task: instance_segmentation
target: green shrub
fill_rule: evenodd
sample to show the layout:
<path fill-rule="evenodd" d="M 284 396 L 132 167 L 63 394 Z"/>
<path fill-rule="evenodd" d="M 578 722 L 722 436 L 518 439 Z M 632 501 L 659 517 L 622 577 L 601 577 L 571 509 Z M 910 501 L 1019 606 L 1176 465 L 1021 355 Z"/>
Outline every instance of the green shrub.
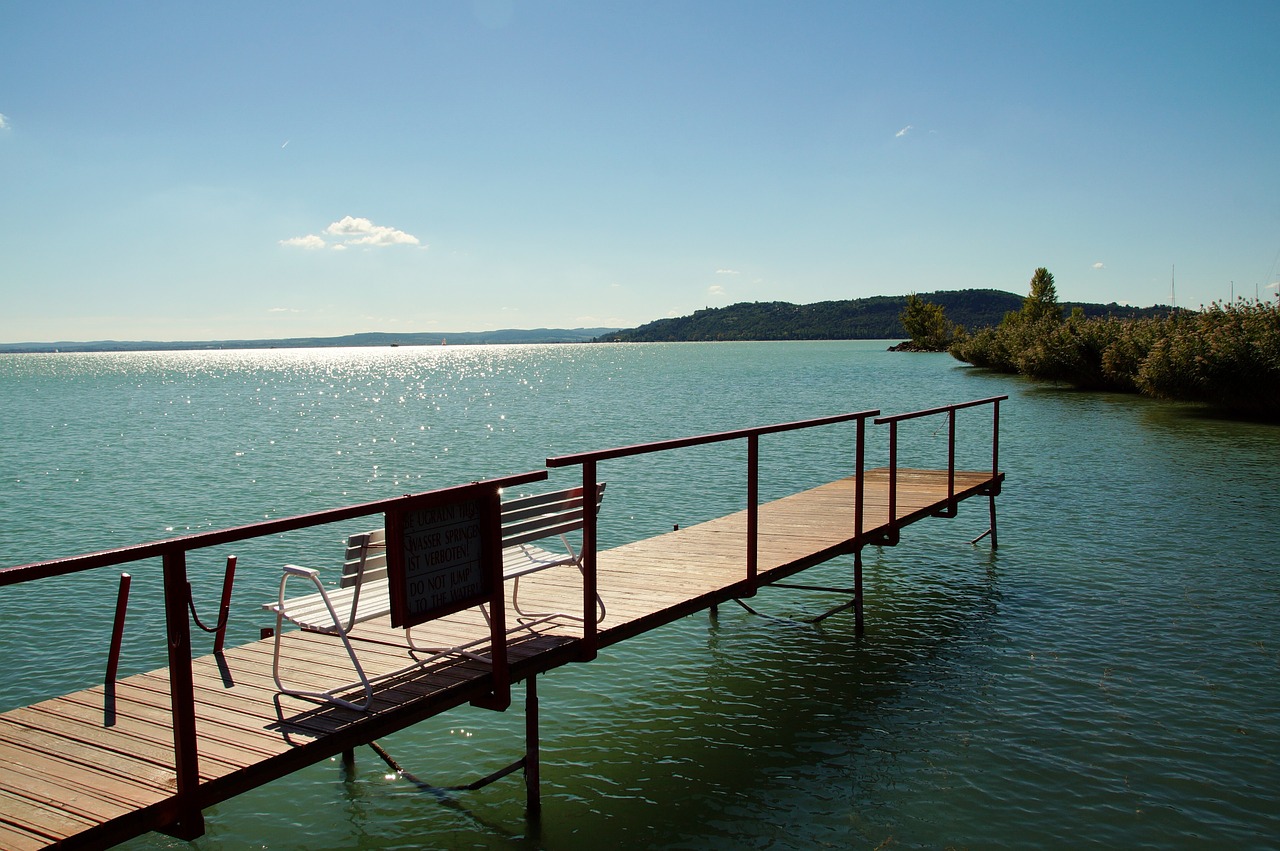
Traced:
<path fill-rule="evenodd" d="M 1216 303 L 1198 312 L 1176 311 L 1168 316 L 1148 319 L 1086 318 L 1077 310 L 1065 321 L 1057 304 L 1052 275 L 1038 268 L 1022 310 L 1009 313 L 999 326 L 957 336 L 949 350 L 954 357 L 976 366 L 1069 384 L 1083 389 L 1140 392 L 1157 398 L 1199 402 L 1237 413 L 1280 419 L 1280 304 L 1241 300 L 1224 306 Z"/>
<path fill-rule="evenodd" d="M 1224 307 L 1215 303 L 1206 310 L 1170 321 L 1166 332 L 1152 347 L 1137 374 L 1137 386 L 1144 393 L 1160 398 L 1203 402 L 1240 413 L 1271 416 L 1280 415 L 1280 306 L 1242 300 Z"/>

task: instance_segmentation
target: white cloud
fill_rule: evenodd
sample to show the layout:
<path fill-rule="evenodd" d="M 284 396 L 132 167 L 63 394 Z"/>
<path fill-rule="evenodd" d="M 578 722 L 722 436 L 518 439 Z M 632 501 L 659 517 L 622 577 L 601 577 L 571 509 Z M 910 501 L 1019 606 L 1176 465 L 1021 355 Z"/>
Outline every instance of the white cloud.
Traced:
<path fill-rule="evenodd" d="M 913 125 L 909 124 L 905 126 L 895 134 L 895 138 L 899 138 L 903 137 L 909 133 L 913 129 Z"/>
<path fill-rule="evenodd" d="M 269 308 L 268 312 L 273 313 L 300 313 L 301 311 L 295 308 L 277 307 Z"/>
<path fill-rule="evenodd" d="M 280 245 L 288 247 L 299 247 L 307 249 L 321 249 L 325 247 L 326 243 L 324 239 L 317 235 L 311 234 L 306 236 L 290 238 L 278 241 Z"/>
<path fill-rule="evenodd" d="M 737 270 L 729 269 L 717 269 L 716 272 L 717 275 L 738 275 L 741 273 Z"/>
<path fill-rule="evenodd" d="M 335 250 L 344 250 L 350 246 L 370 246 L 383 247 L 395 245 L 421 245 L 420 240 L 411 234 L 395 228 L 374 224 L 369 218 L 347 216 L 328 225 L 324 230 L 324 234 L 337 240 L 331 247 Z M 323 248 L 329 245 L 323 236 L 313 234 L 278 241 L 283 246 L 311 249 Z"/>
<path fill-rule="evenodd" d="M 719 285 L 713 285 L 708 288 L 708 295 L 715 296 L 724 296 L 727 294 L 725 288 Z"/>
<path fill-rule="evenodd" d="M 415 236 L 391 227 L 375 225 L 368 218 L 347 216 L 342 219 L 329 225 L 324 232 L 330 235 L 348 237 L 345 241 L 347 245 L 371 245 L 384 246 L 400 244 L 418 245 L 420 241 Z"/>
<path fill-rule="evenodd" d="M 4 114 L 0 113 L 0 131 L 7 130 L 11 127 L 8 119 Z"/>
<path fill-rule="evenodd" d="M 326 233 L 333 235 L 346 235 L 366 233 L 375 227 L 368 218 L 347 216 L 342 219 L 332 223 L 325 229 Z"/>
<path fill-rule="evenodd" d="M 1100 262 L 1095 262 L 1091 267 L 1096 270 L 1100 270 L 1105 268 L 1104 262 L 1098 261 Z"/>

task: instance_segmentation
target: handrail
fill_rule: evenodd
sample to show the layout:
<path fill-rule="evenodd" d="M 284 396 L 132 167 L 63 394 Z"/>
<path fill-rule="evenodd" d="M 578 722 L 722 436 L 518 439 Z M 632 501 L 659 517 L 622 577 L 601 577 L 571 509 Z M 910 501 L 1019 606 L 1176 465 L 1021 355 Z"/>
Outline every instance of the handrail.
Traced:
<path fill-rule="evenodd" d="M 747 518 L 746 563 L 748 596 L 755 594 L 758 568 L 759 436 L 853 421 L 857 422 L 855 509 L 855 539 L 862 534 L 865 421 L 879 414 L 879 410 L 867 410 L 824 417 L 687 437 L 670 439 L 546 458 L 546 466 L 553 468 L 581 465 L 584 493 L 590 493 L 597 480 L 597 465 L 601 461 L 746 438 L 748 444 L 747 483 Z M 583 529 L 584 612 L 590 612 L 596 596 L 597 584 L 597 519 L 594 513 L 586 512 Z M 585 617 L 582 656 L 585 661 L 594 658 L 598 649 L 597 626 L 593 617 Z"/>
<path fill-rule="evenodd" d="M 744 438 L 756 435 L 803 429 L 873 417 L 879 414 L 879 410 L 867 410 L 830 416 L 720 432 L 628 445 L 607 449 L 582 452 L 548 458 L 547 466 L 555 468 L 575 465 L 588 460 L 598 461 Z"/>
<path fill-rule="evenodd" d="M 546 471 L 539 470 L 481 481 L 459 486 L 454 486 L 288 517 L 256 522 L 251 524 L 204 532 L 74 556 L 58 558 L 0 569 L 0 587 L 45 578 L 160 557 L 172 552 L 200 549 L 342 521 L 383 512 L 407 498 L 448 491 L 477 484 L 507 488 L 545 479 Z"/>
<path fill-rule="evenodd" d="M 999 402 L 1008 399 L 1008 395 L 1004 394 L 960 403 L 956 403 L 894 415 L 878 416 L 874 422 L 877 425 L 916 418 Z"/>
<path fill-rule="evenodd" d="M 187 575 L 187 552 L 382 513 L 402 505 L 404 500 L 482 486 L 497 488 L 512 487 L 548 478 L 546 469 L 529 472 L 309 513 L 90 553 L 0 568 L 0 587 L 154 558 L 161 558 L 176 776 L 175 835 L 192 839 L 202 831 L 200 779 L 189 617 L 190 586 Z M 890 426 L 890 528 L 896 534 L 897 422 L 946 412 L 951 420 L 949 471 L 949 507 L 954 511 L 955 411 L 986 404 L 993 405 L 992 477 L 998 481 L 999 403 L 1009 396 L 999 396 L 880 418 L 878 409 L 565 455 L 545 459 L 548 468 L 582 465 L 584 494 L 594 493 L 598 464 L 606 460 L 740 439 L 748 441 L 747 480 L 747 575 L 742 585 L 744 597 L 755 593 L 758 579 L 759 491 L 759 438 L 764 435 L 856 421 L 854 541 L 863 542 L 865 440 L 867 419 Z M 598 647 L 597 624 L 593 615 L 597 591 L 597 513 L 585 510 L 583 529 L 583 659 L 594 658 Z"/>
<path fill-rule="evenodd" d="M 196 733 L 195 702 L 188 607 L 190 592 L 185 559 L 188 551 L 331 523 L 386 511 L 409 499 L 479 486 L 512 487 L 547 478 L 544 469 L 474 483 L 249 524 L 226 529 L 192 534 L 148 543 L 0 569 L 0 587 L 157 557 L 162 559 L 164 601 L 176 783 L 176 821 L 173 835 L 192 840 L 204 831 L 200 805 L 198 739 Z M 112 657 L 109 661 L 109 679 L 114 679 L 115 656 L 119 649 L 113 637 Z"/>
<path fill-rule="evenodd" d="M 897 426 L 900 421 L 947 413 L 948 419 L 948 501 L 944 516 L 954 517 L 957 511 L 957 503 L 955 497 L 955 463 L 956 411 L 988 404 L 993 406 L 992 457 L 992 479 L 999 477 L 999 412 L 1000 402 L 1009 398 L 1007 394 L 957 403 L 899 414 L 877 417 L 873 422 L 877 425 L 889 424 L 889 527 L 891 536 L 897 536 Z"/>

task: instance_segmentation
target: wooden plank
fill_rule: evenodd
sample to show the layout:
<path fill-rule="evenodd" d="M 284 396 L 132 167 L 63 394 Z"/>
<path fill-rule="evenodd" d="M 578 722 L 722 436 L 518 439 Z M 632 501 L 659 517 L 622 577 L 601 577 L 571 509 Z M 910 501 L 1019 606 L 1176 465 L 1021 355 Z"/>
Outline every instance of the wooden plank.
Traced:
<path fill-rule="evenodd" d="M 44 839 L 46 844 L 72 836 L 96 826 L 94 820 L 69 814 L 56 805 L 47 805 L 35 802 L 20 793 L 0 789 L 0 811 L 22 811 L 24 816 L 21 825 L 22 831 Z"/>
<path fill-rule="evenodd" d="M 8 849 L 8 851 L 36 851 L 47 847 L 50 843 L 50 838 L 36 833 L 29 828 L 0 819 L 0 848 Z"/>
<path fill-rule="evenodd" d="M 93 766 L 117 779 L 121 784 L 144 786 L 166 794 L 172 792 L 176 783 L 170 753 L 167 766 L 159 762 L 85 743 L 72 738 L 66 738 L 12 721 L 7 713 L 0 720 L 0 740 L 13 748 L 8 758 L 20 764 L 27 763 L 23 753 L 57 755 L 76 765 Z"/>

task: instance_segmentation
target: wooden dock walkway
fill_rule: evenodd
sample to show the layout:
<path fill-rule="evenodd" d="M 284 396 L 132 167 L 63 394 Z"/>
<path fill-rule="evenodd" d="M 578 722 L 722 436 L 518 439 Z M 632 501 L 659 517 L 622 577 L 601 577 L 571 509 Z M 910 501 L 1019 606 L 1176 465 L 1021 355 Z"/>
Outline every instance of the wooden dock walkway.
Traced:
<path fill-rule="evenodd" d="M 373 703 L 367 712 L 281 694 L 272 678 L 273 640 L 266 639 L 193 660 L 194 736 L 185 743 L 177 729 L 172 672 L 165 668 L 116 681 L 111 701 L 103 685 L 0 714 L 0 847 L 11 849 L 106 847 L 155 829 L 191 837 L 204 827 L 197 812 L 243 792 L 473 700 L 481 700 L 493 690 L 491 667 L 482 661 L 454 656 L 406 669 L 405 633 L 384 619 L 358 625 L 351 635 L 374 685 Z M 995 465 L 986 471 L 875 469 L 760 505 L 754 519 L 748 510 L 596 553 L 595 584 L 608 609 L 593 638 L 597 647 L 623 641 L 716 604 L 752 595 L 756 589 L 872 543 L 895 543 L 901 528 L 930 516 L 954 516 L 956 504 L 975 496 L 989 496 L 992 514 L 1004 475 Z M 507 649 L 511 680 L 519 681 L 583 658 L 584 625 L 553 620 L 512 634 Z M 293 630 L 282 637 L 281 675 L 319 684 L 351 680 L 350 663 L 340 644 L 330 636 Z M 520 589 L 524 605 L 568 612 L 584 606 L 584 579 L 576 570 L 548 570 Z M 473 608 L 415 627 L 415 637 L 452 646 L 490 634 L 480 611 Z M 183 748 L 198 752 L 198 782 L 180 780 Z M 743 573 L 752 523 L 756 525 L 755 579 Z M 859 488 L 863 510 L 860 523 L 854 509 Z M 103 725 L 107 706 L 114 708 L 111 726 Z"/>

